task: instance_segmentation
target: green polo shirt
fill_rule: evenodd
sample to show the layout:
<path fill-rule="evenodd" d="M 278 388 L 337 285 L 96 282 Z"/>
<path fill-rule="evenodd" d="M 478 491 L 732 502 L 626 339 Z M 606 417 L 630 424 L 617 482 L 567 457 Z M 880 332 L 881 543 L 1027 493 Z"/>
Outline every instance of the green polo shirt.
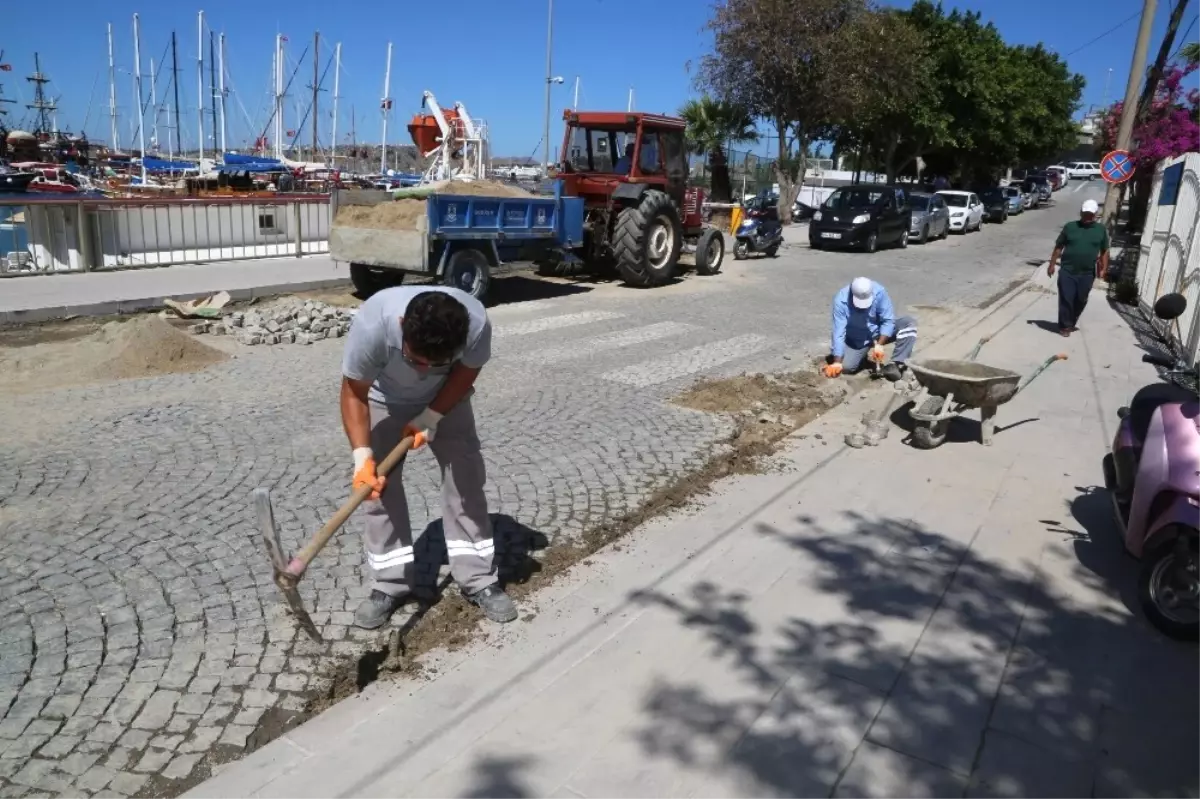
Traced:
<path fill-rule="evenodd" d="M 1063 271 L 1076 275 L 1096 275 L 1096 261 L 1101 254 L 1109 250 L 1109 239 L 1106 227 L 1097 220 L 1085 226 L 1078 221 L 1073 221 L 1066 224 L 1057 238 L 1056 247 L 1062 249 L 1060 264 Z"/>

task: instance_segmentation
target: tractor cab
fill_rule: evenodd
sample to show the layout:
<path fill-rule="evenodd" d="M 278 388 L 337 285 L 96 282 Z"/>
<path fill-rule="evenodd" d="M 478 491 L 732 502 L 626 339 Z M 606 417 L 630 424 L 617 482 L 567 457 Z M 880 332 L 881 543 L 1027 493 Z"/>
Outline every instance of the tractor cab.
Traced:
<path fill-rule="evenodd" d="M 611 265 L 631 284 L 644 286 L 664 283 L 675 277 L 679 256 L 685 247 L 696 252 L 697 271 L 715 275 L 723 257 L 723 238 L 703 223 L 703 191 L 687 187 L 688 159 L 685 137 L 686 122 L 678 118 L 635 112 L 580 112 L 569 110 L 563 113 L 566 126 L 557 177 L 561 182 L 564 195 L 585 199 L 584 260 L 602 270 Z"/>
<path fill-rule="evenodd" d="M 666 192 L 678 204 L 683 204 L 688 172 L 686 143 L 684 137 L 685 123 L 682 119 L 643 113 L 565 111 L 566 126 L 559 176 L 564 182 L 565 194 L 583 197 L 589 206 L 597 204 L 607 205 L 609 198 L 621 183 L 656 187 Z"/>

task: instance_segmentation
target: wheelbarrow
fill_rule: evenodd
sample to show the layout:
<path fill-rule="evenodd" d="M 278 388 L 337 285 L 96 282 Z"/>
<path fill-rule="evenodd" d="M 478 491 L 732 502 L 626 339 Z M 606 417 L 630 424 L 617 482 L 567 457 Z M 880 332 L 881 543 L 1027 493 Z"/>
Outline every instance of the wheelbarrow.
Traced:
<path fill-rule="evenodd" d="M 1048 358 L 1025 377 L 1012 371 L 975 362 L 978 352 L 991 337 L 983 337 L 964 360 L 933 359 L 910 363 L 909 367 L 921 388 L 909 412 L 915 423 L 911 438 L 912 445 L 920 449 L 933 449 L 944 443 L 951 420 L 969 409 L 978 408 L 981 414 L 981 443 L 986 446 L 992 445 L 997 409 L 1017 395 L 1053 363 L 1068 358 L 1064 352 Z"/>

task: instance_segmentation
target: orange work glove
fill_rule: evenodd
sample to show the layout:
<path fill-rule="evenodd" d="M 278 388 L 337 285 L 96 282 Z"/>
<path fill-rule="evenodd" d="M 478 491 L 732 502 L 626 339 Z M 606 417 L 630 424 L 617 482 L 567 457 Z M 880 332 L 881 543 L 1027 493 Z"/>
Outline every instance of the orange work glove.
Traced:
<path fill-rule="evenodd" d="M 836 362 L 825 365 L 822 369 L 823 375 L 828 378 L 836 378 L 843 372 L 843 366 L 841 362 Z"/>
<path fill-rule="evenodd" d="M 404 427 L 402 434 L 403 437 L 413 436 L 414 440 L 412 449 L 419 449 L 435 437 L 437 426 L 443 417 L 443 415 L 427 407 Z"/>
<path fill-rule="evenodd" d="M 364 447 L 353 450 L 354 464 L 355 468 L 352 481 L 352 490 L 356 491 L 365 485 L 370 485 L 373 489 L 368 499 L 378 501 L 385 486 L 385 479 L 377 474 L 377 466 L 370 448 Z"/>
<path fill-rule="evenodd" d="M 868 356 L 871 360 L 877 363 L 882 363 L 885 359 L 886 355 L 883 347 L 876 343 L 868 354 Z"/>

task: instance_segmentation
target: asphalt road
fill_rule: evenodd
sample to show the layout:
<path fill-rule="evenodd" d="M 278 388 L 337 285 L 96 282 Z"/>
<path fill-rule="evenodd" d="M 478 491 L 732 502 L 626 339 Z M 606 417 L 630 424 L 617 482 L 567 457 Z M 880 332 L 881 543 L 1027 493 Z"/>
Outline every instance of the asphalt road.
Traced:
<path fill-rule="evenodd" d="M 362 595 L 357 518 L 320 558 L 304 581 L 307 602 L 329 643 L 319 647 L 297 635 L 271 582 L 250 507 L 250 490 L 261 485 L 272 487 L 278 523 L 292 548 L 315 530 L 346 496 L 351 463 L 336 411 L 341 341 L 329 340 L 310 347 L 244 348 L 236 358 L 206 371 L 14 397 L 7 402 L 4 442 L 0 444 L 0 795 L 167 792 L 202 773 L 205 755 L 233 756 L 283 712 L 298 710 L 321 670 L 335 657 L 359 653 L 368 637 L 350 626 L 352 611 Z M 572 535 L 635 507 L 655 488 L 702 463 L 730 421 L 663 402 L 698 377 L 797 368 L 827 348 L 830 297 L 860 273 L 884 283 L 898 307 L 979 305 L 1028 273 L 1027 259 L 1048 257 L 1057 230 L 1097 188 L 1056 194 L 1057 204 L 966 236 L 872 255 L 809 251 L 804 227 L 790 229 L 778 258 L 728 264 L 722 273 L 651 290 L 510 276 L 496 283 L 494 359 L 482 376 L 476 401 L 499 540 L 512 542 L 501 558 L 518 558 L 516 547 Z M 422 545 L 437 560 L 438 483 L 431 457 L 419 456 L 406 469 L 405 482 L 417 531 L 431 525 Z"/>

